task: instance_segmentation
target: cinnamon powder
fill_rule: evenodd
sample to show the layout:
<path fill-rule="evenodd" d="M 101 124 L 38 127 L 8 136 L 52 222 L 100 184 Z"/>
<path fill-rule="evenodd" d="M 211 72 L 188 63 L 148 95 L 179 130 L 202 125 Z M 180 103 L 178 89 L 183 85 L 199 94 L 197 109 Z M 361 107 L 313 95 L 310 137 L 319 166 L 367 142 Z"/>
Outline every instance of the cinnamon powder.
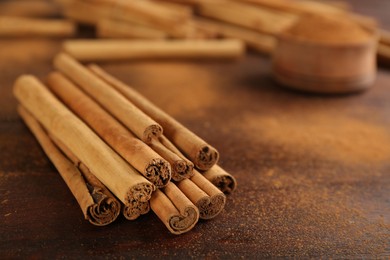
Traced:
<path fill-rule="evenodd" d="M 287 35 L 296 37 L 300 39 L 316 42 L 337 44 L 335 43 L 357 43 L 370 39 L 370 33 L 354 22 L 345 18 L 338 16 L 319 16 L 307 15 L 309 16 L 304 16 L 284 32 Z"/>

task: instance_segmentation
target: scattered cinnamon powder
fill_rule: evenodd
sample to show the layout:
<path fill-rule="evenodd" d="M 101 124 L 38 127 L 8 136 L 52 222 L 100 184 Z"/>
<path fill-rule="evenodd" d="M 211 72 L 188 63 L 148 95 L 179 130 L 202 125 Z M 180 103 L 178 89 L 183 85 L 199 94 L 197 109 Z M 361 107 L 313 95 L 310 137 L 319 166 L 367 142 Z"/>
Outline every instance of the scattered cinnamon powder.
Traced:
<path fill-rule="evenodd" d="M 356 43 L 367 40 L 371 37 L 370 33 L 366 31 L 360 26 L 354 22 L 340 16 L 317 16 L 307 15 L 309 16 L 304 16 L 300 19 L 292 26 L 285 31 L 285 34 L 296 37 L 301 39 L 315 42 L 334 43 Z"/>
<path fill-rule="evenodd" d="M 265 141 L 269 141 L 278 145 L 291 148 L 297 153 L 304 155 L 314 156 L 318 158 L 346 163 L 375 163 L 384 162 L 390 160 L 390 131 L 384 127 L 343 115 L 321 113 L 317 110 L 316 113 L 309 113 L 300 117 L 288 115 L 273 116 L 273 117 L 251 115 L 244 119 L 244 124 L 252 130 L 251 133 L 255 133 L 257 141 L 260 138 Z"/>

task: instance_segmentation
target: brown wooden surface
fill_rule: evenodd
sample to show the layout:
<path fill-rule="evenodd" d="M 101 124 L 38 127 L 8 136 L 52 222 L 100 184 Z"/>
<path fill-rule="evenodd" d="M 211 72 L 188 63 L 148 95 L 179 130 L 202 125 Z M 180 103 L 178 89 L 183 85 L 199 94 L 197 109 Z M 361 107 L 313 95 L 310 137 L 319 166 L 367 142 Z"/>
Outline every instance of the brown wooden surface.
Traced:
<path fill-rule="evenodd" d="M 368 258 L 389 256 L 390 186 L 390 69 L 380 68 L 375 85 L 366 93 L 344 96 L 317 96 L 288 91 L 276 85 L 270 77 L 270 63 L 266 58 L 252 54 L 237 62 L 143 62 L 103 64 L 106 69 L 131 85 L 219 149 L 222 166 L 237 177 L 239 187 L 228 199 L 226 207 L 220 216 L 210 221 L 201 221 L 191 232 L 178 236 L 172 235 L 152 212 L 131 223 L 122 217 L 115 223 L 106 227 L 95 227 L 84 220 L 76 201 L 31 134 L 16 114 L 16 103 L 10 89 L 16 77 L 28 72 L 43 78 L 52 69 L 51 59 L 59 49 L 60 41 L 30 39 L 26 40 L 0 40 L 0 258 L 29 257 L 59 258 L 64 257 L 80 258 L 91 257 L 118 258 L 126 257 L 219 258 L 286 256 L 364 257 Z M 360 12 L 373 15 L 382 20 L 383 26 L 390 30 L 390 4 L 388 0 L 364 1 L 352 1 Z"/>

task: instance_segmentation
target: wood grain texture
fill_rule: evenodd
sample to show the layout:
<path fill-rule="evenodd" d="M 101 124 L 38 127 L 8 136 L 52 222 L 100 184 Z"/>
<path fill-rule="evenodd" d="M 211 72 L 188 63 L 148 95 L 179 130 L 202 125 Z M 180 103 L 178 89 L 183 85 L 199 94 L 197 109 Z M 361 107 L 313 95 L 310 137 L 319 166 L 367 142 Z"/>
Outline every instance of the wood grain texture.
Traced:
<path fill-rule="evenodd" d="M 17 116 L 15 99 L 11 95 L 12 83 L 18 75 L 28 72 L 43 78 L 52 68 L 51 59 L 59 48 L 60 41 L 32 40 L 22 41 L 1 40 L 0 45 L 0 252 L 4 258 L 75 258 L 96 257 L 115 258 L 166 257 L 182 259 L 186 257 L 204 258 L 271 257 L 283 256 L 298 257 L 369 258 L 389 256 L 390 136 L 390 69 L 380 67 L 376 83 L 369 91 L 355 95 L 327 97 L 303 94 L 283 89 L 270 78 L 270 63 L 266 58 L 252 54 L 238 62 L 180 62 L 170 61 L 104 64 L 106 70 L 132 86 L 218 149 L 221 154 L 220 165 L 237 178 L 238 188 L 228 199 L 224 210 L 216 219 L 200 222 L 191 232 L 178 236 L 171 235 L 154 214 L 146 215 L 133 222 L 127 221 L 122 217 L 110 226 L 98 228 L 84 221 L 76 201 L 27 128 Z M 390 22 L 386 10 L 390 10 L 390 3 L 385 0 L 365 1 L 350 1 L 363 13 L 374 15 L 382 20 L 385 28 L 390 29 Z"/>

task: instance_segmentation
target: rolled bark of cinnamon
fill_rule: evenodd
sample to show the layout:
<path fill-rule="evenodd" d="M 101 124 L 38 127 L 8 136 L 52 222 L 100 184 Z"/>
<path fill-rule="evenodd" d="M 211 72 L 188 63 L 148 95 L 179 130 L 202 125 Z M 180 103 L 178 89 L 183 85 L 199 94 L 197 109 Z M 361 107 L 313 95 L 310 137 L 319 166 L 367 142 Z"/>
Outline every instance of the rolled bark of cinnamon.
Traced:
<path fill-rule="evenodd" d="M 231 1 L 227 1 L 222 4 L 210 2 L 201 4 L 199 8 L 199 12 L 201 16 L 212 18 L 229 23 L 255 30 L 272 35 L 276 35 L 290 26 L 298 19 L 298 16 L 290 13 L 269 9 L 238 2 Z"/>
<path fill-rule="evenodd" d="M 110 19 L 105 19 L 99 21 L 96 26 L 97 33 L 98 37 L 103 38 L 119 38 L 124 39 L 128 38 L 141 39 L 165 39 L 169 36 L 165 32 L 155 29 L 133 23 L 122 21 Z"/>
<path fill-rule="evenodd" d="M 176 234 L 181 234 L 187 232 L 193 228 L 198 221 L 199 217 L 199 212 L 195 205 L 185 196 L 175 184 L 170 183 L 161 190 L 154 192 L 150 201 L 151 208 L 165 225 L 171 233 Z"/>
<path fill-rule="evenodd" d="M 4 1 L 0 2 L 0 15 L 18 16 L 25 17 L 53 17 L 59 15 L 59 10 L 58 6 L 54 3 L 49 1 L 41 1 L 21 0 L 16 1 Z"/>
<path fill-rule="evenodd" d="M 380 29 L 380 43 L 385 44 L 390 46 L 390 31 L 387 31 L 382 29 L 381 31 Z"/>
<path fill-rule="evenodd" d="M 49 89 L 59 98 L 77 115 L 86 123 L 104 140 L 129 163 L 147 179 L 159 188 L 167 185 L 171 178 L 171 169 L 170 164 L 139 139 L 137 138 L 96 103 L 79 89 L 73 83 L 60 73 L 54 72 L 47 77 Z"/>
<path fill-rule="evenodd" d="M 87 94 L 93 98 L 102 106 L 144 142 L 149 143 L 154 138 L 158 138 L 162 133 L 162 127 L 158 124 L 122 95 L 113 89 L 104 81 L 78 62 L 68 55 L 61 53 L 55 57 L 54 62 L 55 67 L 83 89 Z"/>
<path fill-rule="evenodd" d="M 172 168 L 172 179 L 175 181 L 180 181 L 184 179 L 189 178 L 193 176 L 193 170 L 194 164 L 190 161 L 185 158 L 182 158 L 175 153 L 170 150 L 157 140 L 154 140 L 149 144 L 151 148 L 170 163 Z"/>
<path fill-rule="evenodd" d="M 87 169 L 83 168 L 82 173 L 78 170 L 76 166 L 73 166 L 71 161 L 63 155 L 49 137 L 38 121 L 23 107 L 19 106 L 17 111 L 38 141 L 46 154 L 55 166 L 76 199 L 83 213 L 86 220 L 95 225 L 100 226 L 108 225 L 117 219 L 121 208 L 120 203 L 116 199 L 95 176 L 92 175 Z"/>
<path fill-rule="evenodd" d="M 181 181 L 177 184 L 181 191 L 198 207 L 200 214 L 200 219 L 210 219 L 216 217 L 223 209 L 225 205 L 226 201 L 226 196 L 222 192 L 207 179 L 203 176 L 197 171 L 193 169 L 193 176 L 189 179 L 185 179 Z M 161 143 L 169 149 L 180 157 L 185 158 L 185 156 L 164 136 L 159 138 Z"/>
<path fill-rule="evenodd" d="M 90 65 L 88 68 L 110 86 L 122 94 L 147 114 L 157 121 L 163 126 L 166 137 L 175 144 L 184 155 L 193 162 L 196 167 L 201 170 L 208 170 L 218 161 L 219 157 L 218 151 L 178 122 L 173 118 L 152 103 L 136 91 L 127 85 L 113 77 L 96 65 Z"/>
<path fill-rule="evenodd" d="M 207 179 L 212 183 L 220 190 L 225 194 L 228 195 L 230 194 L 236 189 L 237 183 L 236 179 L 234 177 L 219 166 L 218 165 L 214 165 L 214 166 L 202 174 Z"/>
<path fill-rule="evenodd" d="M 49 133 L 51 139 L 57 146 L 83 174 L 84 178 L 95 187 L 104 189 L 104 194 L 112 194 L 105 187 L 74 154 L 67 147 L 51 134 Z M 135 220 L 141 215 L 148 213 L 150 209 L 149 201 L 144 202 L 133 200 L 129 204 L 123 205 L 122 210 L 123 208 L 122 214 L 129 220 Z M 89 190 L 92 189 L 88 186 Z"/>
<path fill-rule="evenodd" d="M 23 106 L 30 111 L 33 116 L 54 136 L 68 147 L 71 152 L 75 154 L 114 195 L 126 205 L 129 205 L 133 200 L 137 201 L 146 202 L 150 199 L 152 192 L 156 187 L 148 181 L 103 142 L 98 136 L 51 94 L 49 90 L 33 76 L 27 75 L 23 75 L 16 80 L 13 89 L 14 95 Z"/>
<path fill-rule="evenodd" d="M 76 27 L 74 23 L 70 21 L 64 20 L 45 19 L 29 18 L 16 17 L 6 16 L 0 16 L 0 37 L 27 37 L 31 36 L 44 37 L 69 37 L 74 35 L 76 31 Z"/>
<path fill-rule="evenodd" d="M 111 61 L 141 59 L 159 59 L 166 58 L 173 59 L 178 58 L 183 59 L 236 59 L 242 56 L 244 52 L 244 47 L 242 41 L 235 39 L 213 40 L 206 40 L 202 41 L 196 40 L 155 41 L 139 40 L 111 40 L 102 39 L 98 40 L 69 40 L 64 42 L 63 47 L 64 51 L 79 61 Z"/>
<path fill-rule="evenodd" d="M 239 26 L 237 26 L 217 21 L 209 19 L 201 18 L 197 18 L 196 22 L 204 27 L 214 31 L 219 35 L 226 37 L 230 37 L 239 39 L 243 41 L 247 46 L 256 51 L 266 55 L 272 55 L 276 45 L 276 38 L 273 36 Z"/>
<path fill-rule="evenodd" d="M 68 18 L 82 24 L 95 25 L 101 20 L 106 19 L 110 17 L 112 5 L 105 5 L 101 3 L 93 3 L 89 1 L 71 0 L 60 0 L 64 15 Z"/>
<path fill-rule="evenodd" d="M 214 194 L 212 197 L 199 187 L 192 179 L 185 179 L 177 183 L 178 188 L 196 205 L 199 211 L 199 217 L 202 219 L 211 219 L 217 216 L 223 209 L 225 205 L 226 199 L 225 195 L 219 191 L 219 194 Z"/>

